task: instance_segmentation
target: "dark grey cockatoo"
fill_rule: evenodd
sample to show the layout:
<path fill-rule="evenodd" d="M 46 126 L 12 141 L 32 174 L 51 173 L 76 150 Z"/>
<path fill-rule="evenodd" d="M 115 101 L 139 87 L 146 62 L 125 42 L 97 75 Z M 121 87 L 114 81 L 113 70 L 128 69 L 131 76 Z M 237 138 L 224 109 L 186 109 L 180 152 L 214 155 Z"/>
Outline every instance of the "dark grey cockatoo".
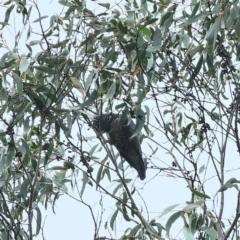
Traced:
<path fill-rule="evenodd" d="M 133 121 L 127 118 L 126 118 L 121 126 L 118 122 L 121 115 L 117 114 L 109 113 L 111 114 L 103 114 L 100 116 L 96 116 L 93 121 L 93 125 L 99 130 L 104 133 L 108 133 L 110 138 L 110 143 L 114 145 L 117 149 L 122 157 L 135 169 L 136 169 L 141 180 L 144 180 L 146 176 L 146 168 L 142 158 L 142 153 L 139 141 L 136 136 L 131 139 L 130 138 L 133 134 L 135 130 L 135 125 Z"/>

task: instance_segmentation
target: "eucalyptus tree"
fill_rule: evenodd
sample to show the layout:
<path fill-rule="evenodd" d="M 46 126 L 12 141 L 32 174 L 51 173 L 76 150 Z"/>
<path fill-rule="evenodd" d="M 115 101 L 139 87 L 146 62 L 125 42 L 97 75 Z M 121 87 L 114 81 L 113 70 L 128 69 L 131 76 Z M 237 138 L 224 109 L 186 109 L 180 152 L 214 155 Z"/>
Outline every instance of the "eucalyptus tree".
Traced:
<path fill-rule="evenodd" d="M 51 2 L 44 2 L 44 8 L 36 1 L 7 1 L 2 5 L 1 38 L 0 84 L 1 100 L 0 120 L 1 124 L 0 141 L 1 154 L 0 165 L 0 213 L 1 239 L 32 239 L 36 236 L 44 235 L 43 207 L 54 207 L 63 195 L 75 196 L 75 200 L 89 209 L 89 217 L 93 223 L 91 238 L 98 239 L 192 239 L 239 239 L 240 196 L 238 188 L 240 143 L 239 138 L 239 108 L 240 6 L 239 1 L 190 1 L 174 2 L 166 0 L 155 1 L 147 0 L 129 0 L 112 3 L 77 0 L 70 1 L 60 0 L 53 9 L 59 13 L 49 13 L 46 8 Z M 146 167 L 146 178 L 140 181 L 136 173 L 111 143 L 111 134 L 114 128 L 122 129 L 130 124 L 132 120 L 136 123 L 128 139 L 130 146 L 133 139 L 140 142 L 143 160 Z M 106 135 L 93 126 L 93 118 L 105 114 L 117 114 L 121 116 Z M 95 198 L 100 210 L 96 212 L 90 203 L 87 189 L 95 190 Z M 112 213 L 106 215 L 103 209 L 111 209 Z M 157 205 L 152 205 L 152 199 L 158 201 Z M 123 218 L 124 229 L 119 225 Z M 15 28 L 15 34 L 11 33 L 10 28 Z"/>

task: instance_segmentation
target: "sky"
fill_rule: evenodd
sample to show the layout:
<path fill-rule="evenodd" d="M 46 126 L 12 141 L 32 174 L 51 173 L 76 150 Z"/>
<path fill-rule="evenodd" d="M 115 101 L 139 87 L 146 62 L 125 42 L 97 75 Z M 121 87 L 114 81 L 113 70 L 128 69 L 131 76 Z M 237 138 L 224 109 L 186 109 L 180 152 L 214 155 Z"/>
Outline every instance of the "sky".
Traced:
<path fill-rule="evenodd" d="M 82 239 L 88 240 L 93 239 L 94 230 L 94 226 L 89 208 L 80 202 L 64 194 L 56 203 L 54 214 L 49 204 L 47 211 L 42 207 L 44 223 L 43 231 L 43 235 L 41 234 L 34 239 L 39 240 L 43 238 L 49 240 L 55 239 L 62 240 L 69 239 L 73 240 Z M 139 194 L 136 198 L 138 203 L 143 207 L 143 215 L 148 221 L 153 218 L 159 216 L 164 209 L 174 204 L 180 204 L 179 209 L 184 208 L 186 199 L 190 199 L 191 195 L 186 183 L 181 179 L 177 179 L 172 176 L 162 172 L 156 174 L 156 170 L 148 169 L 146 178 L 143 182 L 136 178 L 135 186 L 139 190 Z M 102 215 L 103 221 L 100 229 L 100 236 L 109 236 L 109 230 L 104 228 L 105 221 L 109 222 L 112 214 L 116 210 L 115 201 L 103 193 L 95 190 L 95 187 L 87 187 L 83 195 L 83 199 L 88 205 L 92 207 L 95 218 L 100 219 Z M 14 45 L 14 37 L 19 30 L 24 32 L 28 29 L 21 29 L 21 16 L 15 12 L 10 20 L 11 24 L 2 31 L 3 39 L 11 49 Z M 38 1 L 39 9 L 46 15 L 50 16 L 61 12 L 62 7 L 58 5 L 56 0 L 50 1 Z M 214 179 L 205 179 L 211 181 L 211 184 L 207 185 L 206 190 L 207 194 L 212 198 L 209 205 L 214 210 L 215 206 L 219 206 L 219 198 L 215 196 L 216 190 L 215 182 L 216 176 L 209 175 Z M 229 159 L 227 163 L 229 171 L 226 175 L 226 179 L 231 178 L 234 172 L 232 169 L 240 167 L 235 160 L 239 155 L 231 152 L 231 145 L 228 152 Z M 127 222 L 119 216 L 117 222 L 117 227 L 115 232 L 116 236 L 120 237 L 126 228 L 134 226 L 132 223 Z M 236 204 L 231 199 L 235 199 L 236 189 L 230 189 L 226 198 L 226 205 L 229 206 L 228 211 L 234 214 Z M 162 166 L 171 166 L 172 162 L 172 158 L 164 150 L 160 150 L 157 161 L 161 162 Z M 173 237 L 177 238 L 181 236 L 179 227 L 183 224 L 176 222 L 173 227 Z M 28 52 L 25 46 L 26 39 L 23 36 L 20 40 L 20 46 L 22 45 L 20 54 L 25 54 Z M 148 140 L 145 140 L 142 145 L 143 154 L 150 155 L 151 152 L 147 144 Z M 170 146 L 163 135 L 159 135 L 157 140 L 167 148 Z M 101 7 L 92 1 L 88 1 L 89 9 L 96 11 Z M 106 186 L 109 191 L 113 191 L 114 187 L 106 179 L 101 183 Z M 0 1 L 0 15 L 2 19 L 6 10 L 3 4 L 4 1 Z M 168 214 L 162 218 L 157 220 L 164 225 L 169 216 Z M 71 192 L 70 186 L 68 186 L 70 193 L 79 200 L 77 192 Z M 209 160 L 207 154 L 205 159 L 200 160 L 206 164 Z M 82 185 L 80 176 L 78 183 L 80 190 Z M 37 28 L 32 30 L 37 32 L 38 24 L 31 24 Z M 135 177 L 137 176 L 135 170 L 130 171 Z M 183 156 L 179 156 L 179 160 L 184 162 Z M 0 49 L 0 58 L 4 51 Z M 90 135 L 94 136 L 94 132 L 90 131 Z M 144 207 L 145 203 L 149 211 L 147 211 Z M 92 141 L 97 143 L 97 139 L 93 139 Z M 210 167 L 207 171 L 213 171 Z M 48 18 L 43 21 L 50 21 Z M 185 183 L 186 187 L 182 187 Z M 99 158 L 103 157 L 101 154 Z M 113 238 L 115 237 L 113 231 Z"/>

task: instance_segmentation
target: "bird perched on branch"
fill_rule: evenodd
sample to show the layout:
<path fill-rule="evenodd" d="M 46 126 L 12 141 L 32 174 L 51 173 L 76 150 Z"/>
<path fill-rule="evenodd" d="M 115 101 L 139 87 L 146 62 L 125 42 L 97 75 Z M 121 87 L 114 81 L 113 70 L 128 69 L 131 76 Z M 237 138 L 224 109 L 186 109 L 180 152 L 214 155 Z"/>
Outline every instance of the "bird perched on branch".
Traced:
<path fill-rule="evenodd" d="M 110 143 L 114 145 L 117 149 L 122 157 L 130 164 L 130 166 L 137 170 L 139 176 L 141 180 L 144 180 L 146 176 L 146 168 L 142 158 L 142 153 L 139 141 L 137 137 L 130 138 L 133 134 L 135 130 L 135 124 L 131 119 L 127 118 L 124 120 L 123 124 L 119 124 L 119 118 L 122 116 L 118 114 L 109 113 L 111 114 L 104 114 L 96 116 L 93 121 L 93 125 L 100 131 L 104 133 L 108 133 L 110 138 Z"/>

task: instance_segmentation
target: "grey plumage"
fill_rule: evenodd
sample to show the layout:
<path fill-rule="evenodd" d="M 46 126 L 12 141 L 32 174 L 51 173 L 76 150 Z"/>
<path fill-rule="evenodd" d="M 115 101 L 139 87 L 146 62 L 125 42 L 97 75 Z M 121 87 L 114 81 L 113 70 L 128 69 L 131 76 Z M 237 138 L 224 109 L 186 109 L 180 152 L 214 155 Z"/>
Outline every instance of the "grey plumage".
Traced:
<path fill-rule="evenodd" d="M 126 118 L 121 126 L 118 122 L 121 115 L 117 114 L 109 113 L 111 114 L 103 114 L 100 116 L 96 116 L 93 121 L 93 125 L 102 132 L 107 132 L 109 135 L 111 144 L 113 144 L 117 149 L 122 157 L 135 169 L 136 169 L 141 180 L 144 180 L 146 176 L 146 168 L 143 161 L 142 157 L 142 153 L 139 141 L 136 136 L 131 139 L 129 138 L 133 135 L 135 128 L 135 123 L 130 119 Z"/>

